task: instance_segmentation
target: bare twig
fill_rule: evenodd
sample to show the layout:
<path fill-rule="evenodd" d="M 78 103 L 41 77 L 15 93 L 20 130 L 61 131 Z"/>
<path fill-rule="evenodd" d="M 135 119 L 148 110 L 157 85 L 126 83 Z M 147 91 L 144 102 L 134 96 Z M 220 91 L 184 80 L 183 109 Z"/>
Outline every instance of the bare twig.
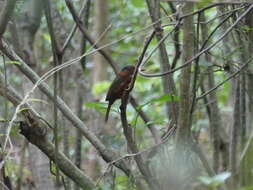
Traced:
<path fill-rule="evenodd" d="M 167 74 L 170 74 L 183 68 L 187 66 L 193 62 L 196 59 L 203 54 L 208 51 L 215 46 L 224 38 L 230 33 L 233 29 L 241 20 L 243 18 L 253 9 L 253 4 L 251 4 L 247 10 L 239 17 L 237 19 L 220 37 L 214 42 L 211 44 L 209 46 L 198 53 L 190 59 L 180 66 L 174 69 L 172 69 L 168 71 L 162 73 L 156 74 L 149 74 L 145 73 L 140 70 L 139 73 L 144 76 L 147 77 L 160 77 Z"/>
<path fill-rule="evenodd" d="M 150 74 L 147 74 L 142 71 L 143 69 L 142 67 L 144 66 L 156 50 L 159 48 L 160 44 L 164 42 L 168 37 L 170 35 L 178 28 L 180 24 L 180 20 L 178 20 L 176 24 L 172 30 L 165 35 L 164 36 L 151 51 L 151 52 L 143 61 L 140 66 L 139 73 L 144 76 L 148 76 L 148 78 Z M 164 73 L 166 73 L 165 71 Z M 161 76 L 163 76 L 162 74 Z"/>
<path fill-rule="evenodd" d="M 114 71 L 117 71 L 117 65 L 114 61 L 103 49 L 99 49 L 98 45 L 94 45 L 95 44 L 94 40 L 92 38 L 88 33 L 86 29 L 84 27 L 81 20 L 78 16 L 72 3 L 70 0 L 65 0 L 66 4 L 67 5 L 69 10 L 72 15 L 72 16 L 78 27 L 85 37 L 90 43 L 91 44 L 95 46 L 93 47 L 96 49 L 100 52 L 112 67 Z"/>
<path fill-rule="evenodd" d="M 142 119 L 147 125 L 147 126 L 149 129 L 153 137 L 155 142 L 157 143 L 161 141 L 161 138 L 158 132 L 159 132 L 151 122 L 150 124 L 150 119 L 145 112 L 141 109 L 139 109 L 140 107 L 137 103 L 135 99 L 130 95 L 130 99 L 129 100 L 131 104 Z"/>
<path fill-rule="evenodd" d="M 157 150 L 155 149 L 167 142 L 169 138 L 167 137 L 170 137 L 175 131 L 176 127 L 172 127 L 172 129 L 171 127 L 167 133 L 166 137 L 163 138 L 163 140 L 155 144 L 150 147 L 144 149 L 136 153 L 127 154 L 107 164 L 107 166 L 105 170 L 101 176 L 97 181 L 96 183 L 97 185 L 107 171 L 111 168 L 114 163 L 119 161 L 125 159 L 133 157 L 146 153 L 153 151 Z"/>
<path fill-rule="evenodd" d="M 21 130 L 23 134 L 30 142 L 34 144 L 42 150 L 50 159 L 57 161 L 58 166 L 65 175 L 69 177 L 78 184 L 85 189 L 85 188 L 90 189 L 88 188 L 94 187 L 92 180 L 70 162 L 60 151 L 57 155 L 57 159 L 55 160 L 55 149 L 49 141 L 46 136 L 46 129 L 40 121 L 38 115 L 32 107 L 27 104 L 23 105 L 28 109 L 21 111 L 22 115 L 26 118 L 27 122 L 19 122 L 26 126 L 21 126 Z M 22 97 L 9 85 L 4 87 L 4 77 L 0 72 L 0 95 L 6 98 L 16 106 L 22 102 Z"/>
<path fill-rule="evenodd" d="M 53 26 L 51 12 L 51 7 L 50 2 L 49 0 L 45 0 L 44 3 L 44 7 L 47 23 L 48 28 L 50 36 L 52 49 L 53 54 L 54 66 L 61 65 L 62 61 L 62 53 L 60 50 L 59 43 L 57 40 L 55 35 L 55 31 Z M 56 188 L 59 188 L 60 184 L 60 175 L 59 168 L 57 164 L 57 155 L 59 151 L 59 140 L 58 136 L 59 132 L 58 125 L 58 109 L 55 101 L 54 103 L 53 110 L 54 126 L 54 130 L 53 128 L 54 134 L 55 156 L 54 161 L 55 159 L 56 171 Z M 56 99 L 58 94 L 58 72 L 54 73 L 53 84 L 54 82 L 54 99 Z"/>
<path fill-rule="evenodd" d="M 164 38 L 163 30 L 161 21 L 157 22 L 154 26 L 155 33 L 157 41 L 159 41 L 158 52 L 159 50 L 159 62 L 162 72 L 172 69 L 171 68 L 165 42 L 164 40 L 168 37 L 168 35 Z M 154 22 L 160 19 L 161 15 L 160 10 L 160 1 L 158 0 L 146 0 L 146 2 L 148 6 L 149 14 L 151 18 L 152 22 Z M 177 102 L 172 99 L 172 101 L 167 101 L 165 104 L 167 118 L 172 121 L 172 125 L 176 124 L 177 120 L 178 106 L 178 102 Z M 173 76 L 166 75 L 161 78 L 162 82 L 163 92 L 166 94 L 170 94 L 177 95 L 175 83 Z M 177 17 L 178 17 L 180 9 L 178 12 L 172 13 Z M 176 23 L 175 30 L 179 30 L 179 25 L 177 24 Z"/>
<path fill-rule="evenodd" d="M 156 32 L 152 32 L 152 33 L 145 43 L 143 50 L 140 56 L 139 57 L 138 62 L 135 68 L 134 74 L 128 89 L 124 91 L 120 108 L 121 112 L 121 120 L 125 137 L 127 141 L 127 144 L 132 153 L 138 153 L 139 151 L 135 141 L 134 142 L 132 127 L 128 125 L 126 113 L 127 103 L 129 95 L 134 86 L 134 85 L 138 71 L 138 67 L 139 67 L 144 57 L 146 51 L 155 33 Z M 141 155 L 136 155 L 134 158 L 141 173 L 146 181 L 153 190 L 157 189 L 158 185 L 156 181 L 152 178 L 151 174 L 148 168 L 145 164 L 143 159 Z"/>
<path fill-rule="evenodd" d="M 83 35 L 96 50 L 100 52 L 112 67 L 115 73 L 119 72 L 118 71 L 118 64 L 113 60 L 111 56 L 106 53 L 103 49 L 104 48 L 108 46 L 109 45 L 107 45 L 100 47 L 99 47 L 89 35 L 87 31 L 83 25 L 82 21 L 81 20 L 77 15 L 75 11 L 74 7 L 71 1 L 67 0 L 65 0 L 68 7 L 72 15 L 72 16 Z M 153 26 L 155 24 L 161 20 L 159 18 L 159 20 L 151 24 L 148 28 Z M 153 133 L 155 129 L 152 129 L 151 131 L 152 126 L 149 128 L 152 134 L 154 134 Z M 110 45 L 116 43 L 116 41 L 109 44 Z M 142 118 L 144 121 L 146 120 Z M 140 115 L 143 116 L 143 115 L 144 114 Z"/>
<path fill-rule="evenodd" d="M 22 72 L 34 83 L 36 83 L 33 88 L 31 92 L 32 92 L 34 88 L 39 87 L 41 91 L 47 95 L 52 101 L 57 103 L 57 106 L 65 117 L 72 122 L 75 127 L 80 130 L 80 131 L 89 141 L 100 153 L 104 160 L 109 162 L 116 159 L 118 157 L 117 154 L 107 148 L 87 127 L 71 110 L 62 100 L 58 97 L 55 99 L 53 94 L 49 87 L 43 82 L 41 82 L 41 79 L 23 60 L 10 48 L 4 43 L 3 45 L 3 41 L 0 41 L 0 49 L 10 60 L 17 61 L 18 61 L 22 64 L 18 65 L 17 65 Z M 122 162 L 123 163 L 117 163 L 117 165 L 116 166 L 120 168 L 129 176 L 131 173 L 129 169 L 126 164 Z M 23 99 L 22 103 L 26 102 L 27 97 L 31 94 L 29 93 L 26 95 L 28 96 Z M 16 116 L 12 118 L 15 120 Z"/>
<path fill-rule="evenodd" d="M 213 88 L 207 91 L 203 94 L 198 97 L 197 96 L 197 100 L 198 100 L 209 94 L 213 91 L 215 90 L 231 79 L 240 73 L 253 59 L 253 58 L 251 58 L 243 65 L 235 72 L 226 79 L 225 80 L 221 82 Z"/>
<path fill-rule="evenodd" d="M 77 28 L 77 24 L 75 23 L 68 36 L 64 43 L 62 49 L 61 47 L 61 52 L 64 53 L 69 44 L 73 37 L 75 33 Z M 83 5 L 80 11 L 79 12 L 79 17 L 83 15 L 84 11 L 86 14 L 87 8 L 88 7 L 89 7 L 90 0 L 86 0 Z"/>

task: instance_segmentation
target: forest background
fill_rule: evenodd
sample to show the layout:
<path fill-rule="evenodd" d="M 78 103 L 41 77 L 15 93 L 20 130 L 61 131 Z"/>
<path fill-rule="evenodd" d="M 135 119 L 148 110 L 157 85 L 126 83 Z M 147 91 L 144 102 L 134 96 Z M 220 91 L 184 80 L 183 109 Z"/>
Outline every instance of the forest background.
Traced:
<path fill-rule="evenodd" d="M 0 189 L 36 189 L 40 190 L 57 189 L 76 189 L 117 190 L 132 189 L 145 190 L 218 189 L 253 190 L 253 131 L 252 126 L 253 92 L 252 50 L 253 46 L 253 4 L 237 1 L 214 2 L 209 0 L 191 1 L 127 0 L 72 0 L 0 0 L 0 102 L 0 171 Z M 111 83 L 120 69 L 129 64 L 136 67 L 130 86 L 125 91 L 122 99 L 117 101 L 112 107 L 108 123 L 103 122 L 107 105 L 105 97 Z"/>

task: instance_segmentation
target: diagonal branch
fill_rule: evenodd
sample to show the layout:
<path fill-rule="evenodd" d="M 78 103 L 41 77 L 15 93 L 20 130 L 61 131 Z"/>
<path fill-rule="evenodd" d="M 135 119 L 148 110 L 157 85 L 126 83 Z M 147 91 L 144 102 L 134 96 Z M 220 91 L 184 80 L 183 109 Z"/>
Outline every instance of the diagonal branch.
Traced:
<path fill-rule="evenodd" d="M 155 34 L 154 30 L 150 36 L 149 36 L 145 42 L 143 50 L 138 59 L 138 61 L 130 84 L 128 89 L 125 90 L 123 95 L 121 104 L 120 108 L 121 112 L 121 120 L 125 137 L 127 141 L 127 144 L 132 153 L 137 155 L 134 158 L 138 167 L 139 170 L 144 177 L 144 178 L 151 188 L 153 190 L 157 189 L 158 185 L 154 178 L 152 176 L 150 171 L 148 167 L 145 163 L 142 156 L 143 155 L 135 154 L 139 152 L 137 145 L 133 137 L 133 133 L 132 126 L 128 124 L 127 118 L 126 111 L 129 95 L 134 86 L 135 81 L 137 76 L 138 70 L 141 64 L 147 50 L 147 49 Z"/>
<path fill-rule="evenodd" d="M 71 13 L 73 18 L 83 35 L 92 46 L 100 52 L 112 67 L 115 73 L 119 72 L 118 71 L 118 65 L 108 53 L 104 51 L 101 47 L 97 45 L 90 35 L 89 35 L 87 30 L 84 26 L 83 23 L 76 12 L 74 7 L 71 1 L 69 0 L 65 0 L 66 3 Z M 155 129 L 153 125 L 148 125 L 151 133 L 155 140 L 156 140 L 159 138 L 157 130 Z M 150 120 L 145 114 L 142 110 L 138 110 L 143 114 L 140 114 L 141 118 L 145 121 L 144 122 L 148 123 Z M 132 96 L 130 96 L 132 100 L 131 102 L 135 101 L 132 104 L 135 109 L 138 109 L 139 106 Z M 142 117 L 145 116 L 147 117 Z"/>
<path fill-rule="evenodd" d="M 61 52 L 64 53 L 69 44 L 73 37 L 77 29 L 77 24 L 75 23 L 70 32 L 61 49 Z M 79 10 L 79 14 L 80 18 L 84 13 L 87 14 L 83 17 L 86 17 L 89 11 L 88 12 L 90 5 L 90 0 L 86 0 L 88 1 L 85 1 L 80 11 Z"/>
<path fill-rule="evenodd" d="M 53 56 L 54 67 L 55 67 L 62 64 L 62 57 L 63 55 L 61 51 L 60 52 L 59 42 L 56 38 L 55 29 L 53 25 L 51 11 L 51 6 L 49 0 L 44 0 L 44 10 L 46 18 L 48 30 L 49 30 L 50 37 L 51 41 L 51 45 Z M 57 107 L 56 102 L 54 102 L 53 109 L 54 127 L 53 132 L 54 130 L 54 136 L 55 156 L 54 161 L 56 164 L 56 174 L 55 172 L 56 178 L 56 183 L 59 187 L 60 181 L 60 177 L 59 170 L 57 162 L 57 155 L 59 151 L 59 140 L 58 136 L 59 132 L 58 119 L 58 111 Z M 56 71 L 56 73 L 54 73 L 53 81 L 54 91 L 53 89 L 54 99 L 56 99 L 58 95 L 58 81 L 59 75 Z"/>
<path fill-rule="evenodd" d="M 70 12 L 79 29 L 83 34 L 86 39 L 88 40 L 91 45 L 94 45 L 94 48 L 98 50 L 104 57 L 112 67 L 115 72 L 119 71 L 118 70 L 117 63 L 109 56 L 107 52 L 106 53 L 103 49 L 99 49 L 99 46 L 95 44 L 95 42 L 92 38 L 88 33 L 86 29 L 83 25 L 82 21 L 78 16 L 74 7 L 71 1 L 69 0 L 65 0 L 66 4 L 67 5 Z"/>
<path fill-rule="evenodd" d="M 79 129 L 83 136 L 85 136 L 89 141 L 98 151 L 106 162 L 110 162 L 117 159 L 118 155 L 114 152 L 108 149 L 88 128 L 71 110 L 65 103 L 62 99 L 58 97 L 55 100 L 53 92 L 50 89 L 48 85 L 43 82 L 38 85 L 38 86 L 42 92 L 46 94 L 51 101 L 56 102 L 57 106 L 64 116 L 78 129 Z M 22 73 L 23 73 L 34 83 L 36 83 L 40 78 L 15 52 L 10 48 L 8 47 L 9 46 L 5 43 L 6 42 L 0 41 L 0 49 L 10 60 L 19 62 L 22 64 L 17 65 L 16 63 L 16 65 Z M 131 176 L 131 172 L 129 168 L 126 164 L 126 163 L 122 161 L 120 162 L 115 163 L 115 166 L 119 168 L 123 171 L 124 171 L 127 176 Z"/>
<path fill-rule="evenodd" d="M 212 92 L 218 88 L 231 79 L 237 75 L 244 69 L 245 69 L 248 64 L 253 60 L 253 58 L 250 58 L 245 64 L 240 67 L 237 71 L 232 74 L 227 78 L 223 81 L 221 82 L 211 89 L 207 91 L 203 94 L 196 98 L 198 100 L 204 97 Z"/>
<path fill-rule="evenodd" d="M 27 104 L 23 106 L 29 109 L 26 109 L 21 112 L 25 118 L 26 118 L 27 122 L 21 122 L 21 132 L 28 140 L 30 142 L 39 148 L 43 152 L 51 159 L 56 161 L 57 164 L 63 173 L 70 178 L 76 183 L 80 185 L 84 189 L 91 189 L 95 187 L 94 182 L 79 169 L 69 160 L 67 159 L 65 155 L 59 152 L 55 155 L 55 149 L 53 145 L 46 136 L 46 128 L 41 123 L 39 119 L 40 118 L 33 109 Z M 3 76 L 0 72 L 0 95 L 6 98 L 16 106 L 21 103 L 22 99 L 20 95 L 16 92 L 12 86 L 8 85 L 6 87 Z"/>
<path fill-rule="evenodd" d="M 139 72 L 142 76 L 149 77 L 161 77 L 161 76 L 173 73 L 189 65 L 195 60 L 203 54 L 205 53 L 215 46 L 232 31 L 237 24 L 253 9 L 253 4 L 251 4 L 246 11 L 242 14 L 240 16 L 217 40 L 201 51 L 199 52 L 194 56 L 187 61 L 185 63 L 178 67 L 162 73 L 154 74 L 148 74 L 141 71 Z M 182 19 L 181 17 L 180 19 Z"/>

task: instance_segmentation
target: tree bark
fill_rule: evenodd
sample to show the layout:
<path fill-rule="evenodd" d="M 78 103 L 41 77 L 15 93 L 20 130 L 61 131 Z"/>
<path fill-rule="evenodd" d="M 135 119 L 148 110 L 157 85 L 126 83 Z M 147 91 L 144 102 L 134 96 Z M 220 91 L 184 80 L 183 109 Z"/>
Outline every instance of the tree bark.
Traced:
<path fill-rule="evenodd" d="M 189 127 L 190 119 L 190 107 L 191 101 L 190 103 L 191 97 L 190 91 L 191 71 L 191 64 L 181 70 L 180 85 L 180 98 L 179 107 L 178 126 L 176 138 L 176 143 L 177 147 L 185 146 L 188 144 L 190 136 L 190 125 Z M 185 62 L 191 58 L 193 57 L 194 53 L 193 51 L 194 47 L 194 39 L 193 18 L 194 17 L 190 16 L 184 19 L 183 28 L 183 37 L 182 58 L 183 62 Z M 186 14 L 193 11 L 193 3 L 186 3 L 182 10 L 184 15 L 185 14 Z"/>
<path fill-rule="evenodd" d="M 158 42 L 162 40 L 164 36 L 163 33 L 163 29 L 161 25 L 161 21 L 159 21 L 161 17 L 160 14 L 160 0 L 146 0 L 148 6 L 149 12 L 152 22 L 157 24 L 153 25 L 156 32 L 155 34 Z M 168 75 L 164 75 L 162 78 L 162 84 L 164 93 L 168 94 L 177 95 L 174 79 L 172 74 Z M 163 42 L 162 42 L 159 47 L 159 54 L 161 70 L 162 72 L 167 71 L 171 69 L 165 43 Z M 166 110 L 169 121 L 171 118 L 172 122 L 172 125 L 175 125 L 177 121 L 178 109 L 178 103 L 175 101 L 169 101 L 171 102 L 166 102 Z"/>

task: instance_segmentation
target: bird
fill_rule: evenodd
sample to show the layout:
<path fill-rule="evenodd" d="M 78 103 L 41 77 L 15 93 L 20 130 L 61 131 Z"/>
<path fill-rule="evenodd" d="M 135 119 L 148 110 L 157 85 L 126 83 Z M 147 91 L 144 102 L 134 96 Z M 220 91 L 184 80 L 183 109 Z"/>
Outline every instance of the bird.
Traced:
<path fill-rule="evenodd" d="M 109 115 L 110 110 L 112 105 L 116 100 L 121 98 L 123 95 L 125 89 L 127 89 L 130 82 L 135 69 L 135 66 L 131 65 L 125 65 L 127 66 L 123 67 L 111 84 L 107 93 L 106 98 L 105 100 L 109 102 L 108 105 L 105 118 L 105 123 L 108 121 Z"/>

